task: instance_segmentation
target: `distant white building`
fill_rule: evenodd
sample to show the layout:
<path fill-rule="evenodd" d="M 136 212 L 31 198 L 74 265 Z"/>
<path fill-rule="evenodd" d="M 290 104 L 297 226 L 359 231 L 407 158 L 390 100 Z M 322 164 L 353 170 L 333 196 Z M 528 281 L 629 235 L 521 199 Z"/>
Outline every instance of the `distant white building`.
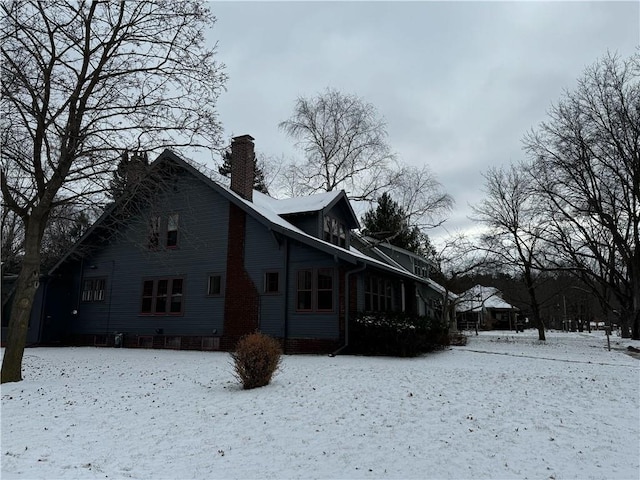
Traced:
<path fill-rule="evenodd" d="M 493 287 L 487 287 L 480 285 L 476 285 L 460 295 L 460 300 L 457 306 L 458 329 L 473 329 L 476 327 L 483 329 L 506 329 L 510 330 L 515 329 L 518 324 L 518 313 L 519 309 L 505 301 L 502 297 L 502 293 L 497 289 Z"/>

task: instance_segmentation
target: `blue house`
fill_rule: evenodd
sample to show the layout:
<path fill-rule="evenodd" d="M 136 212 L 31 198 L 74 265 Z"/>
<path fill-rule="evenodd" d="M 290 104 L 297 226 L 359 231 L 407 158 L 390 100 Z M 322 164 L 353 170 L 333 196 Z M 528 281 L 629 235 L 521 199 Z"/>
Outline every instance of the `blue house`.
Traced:
<path fill-rule="evenodd" d="M 253 190 L 254 166 L 254 138 L 246 135 L 232 139 L 230 188 L 213 181 L 170 150 L 165 150 L 151 166 L 149 178 L 140 182 L 147 187 L 112 204 L 71 251 L 42 279 L 40 309 L 32 314 L 32 343 L 59 343 L 69 345 L 97 345 L 210 350 L 231 350 L 242 335 L 258 330 L 282 340 L 286 352 L 332 352 L 348 343 L 348 320 L 362 311 L 401 310 L 423 314 L 435 305 L 425 291 L 437 292 L 429 281 L 426 266 L 412 256 L 410 260 L 421 267 L 408 266 L 378 245 L 372 245 L 357 239 L 353 230 L 359 228 L 358 220 L 343 190 L 298 198 L 278 200 Z M 137 206 L 135 210 L 125 208 L 129 203 Z"/>

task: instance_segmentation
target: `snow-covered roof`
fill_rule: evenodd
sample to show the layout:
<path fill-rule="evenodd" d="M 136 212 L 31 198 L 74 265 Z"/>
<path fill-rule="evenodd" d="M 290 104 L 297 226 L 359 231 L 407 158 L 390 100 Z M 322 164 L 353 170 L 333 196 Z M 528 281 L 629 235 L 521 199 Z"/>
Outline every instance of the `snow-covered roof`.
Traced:
<path fill-rule="evenodd" d="M 476 285 L 460 295 L 463 299 L 458 306 L 458 311 L 476 312 L 482 309 L 487 309 L 518 310 L 518 308 L 510 304 L 502 299 L 502 294 L 496 287 L 487 287 L 480 285 Z"/>
<path fill-rule="evenodd" d="M 447 292 L 447 289 L 433 280 L 429 278 L 427 280 L 426 278 L 426 283 L 434 290 L 440 293 L 444 296 L 446 294 L 448 294 L 448 298 L 452 300 L 458 299 L 458 295 L 457 295 L 452 292 Z"/>
<path fill-rule="evenodd" d="M 335 191 L 327 192 L 301 197 L 296 197 L 280 199 L 273 198 L 258 191 L 253 191 L 253 203 L 271 210 L 280 215 L 294 214 L 298 213 L 317 212 L 327 207 L 341 195 L 341 191 Z"/>
<path fill-rule="evenodd" d="M 247 211 L 252 212 L 252 216 L 271 228 L 305 243 L 313 245 L 337 257 L 355 264 L 361 262 L 402 275 L 417 281 L 422 282 L 426 281 L 401 267 L 384 262 L 371 257 L 353 247 L 346 249 L 309 234 L 300 229 L 281 216 L 286 214 L 318 211 L 330 205 L 340 197 L 344 197 L 349 208 L 351 207 L 343 191 L 330 192 L 303 197 L 281 200 L 273 198 L 254 190 L 252 201 L 243 198 L 227 186 L 214 181 L 202 173 L 192 164 L 170 150 L 165 150 L 154 164 L 163 158 L 182 165 L 213 188 Z M 294 208 L 296 201 L 298 207 Z"/>
<path fill-rule="evenodd" d="M 385 262 L 369 256 L 352 246 L 348 250 L 306 233 L 285 219 L 281 215 L 319 211 L 330 206 L 342 196 L 346 200 L 348 208 L 352 208 L 343 190 L 313 195 L 306 197 L 299 197 L 287 199 L 275 199 L 257 191 L 253 190 L 253 201 L 246 200 L 228 187 L 213 180 L 203 173 L 190 161 L 167 149 L 153 162 L 152 166 L 168 161 L 181 166 L 189 171 L 195 176 L 242 208 L 271 229 L 313 246 L 344 260 L 355 264 L 362 262 L 403 276 L 424 283 L 425 279 L 419 277 L 408 271 L 395 262 Z M 51 273 L 55 271 L 92 232 L 100 224 L 114 211 L 116 204 L 112 204 L 67 254 L 51 269 Z"/>

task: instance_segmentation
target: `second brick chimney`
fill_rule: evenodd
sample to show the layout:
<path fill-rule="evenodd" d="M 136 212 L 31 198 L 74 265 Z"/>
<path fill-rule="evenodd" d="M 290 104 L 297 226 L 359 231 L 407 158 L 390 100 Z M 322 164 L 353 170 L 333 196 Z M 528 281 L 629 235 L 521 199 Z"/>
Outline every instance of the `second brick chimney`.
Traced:
<path fill-rule="evenodd" d="M 244 135 L 232 138 L 231 149 L 231 189 L 242 197 L 247 200 L 252 201 L 252 196 L 255 172 L 255 167 L 254 138 L 249 135 Z"/>

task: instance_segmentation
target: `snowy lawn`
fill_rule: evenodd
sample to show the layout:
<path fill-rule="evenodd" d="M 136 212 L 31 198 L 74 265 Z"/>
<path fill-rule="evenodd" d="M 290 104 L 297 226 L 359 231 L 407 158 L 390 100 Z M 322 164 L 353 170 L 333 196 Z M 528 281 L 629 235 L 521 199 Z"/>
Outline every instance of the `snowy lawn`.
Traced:
<path fill-rule="evenodd" d="M 525 333 L 491 332 L 469 337 L 469 344 L 413 359 L 369 357 L 287 356 L 271 386 L 243 392 L 233 377 L 228 353 L 92 348 L 36 348 L 25 351 L 24 382 L 2 385 L 1 456 L 2 479 L 113 478 L 157 479 L 162 478 L 301 478 L 570 479 L 639 479 L 640 469 L 640 360 L 625 354 L 623 346 L 640 344 L 612 337 L 614 350 L 607 352 L 604 334 L 549 333 L 547 343 L 541 344 L 532 330 Z"/>

